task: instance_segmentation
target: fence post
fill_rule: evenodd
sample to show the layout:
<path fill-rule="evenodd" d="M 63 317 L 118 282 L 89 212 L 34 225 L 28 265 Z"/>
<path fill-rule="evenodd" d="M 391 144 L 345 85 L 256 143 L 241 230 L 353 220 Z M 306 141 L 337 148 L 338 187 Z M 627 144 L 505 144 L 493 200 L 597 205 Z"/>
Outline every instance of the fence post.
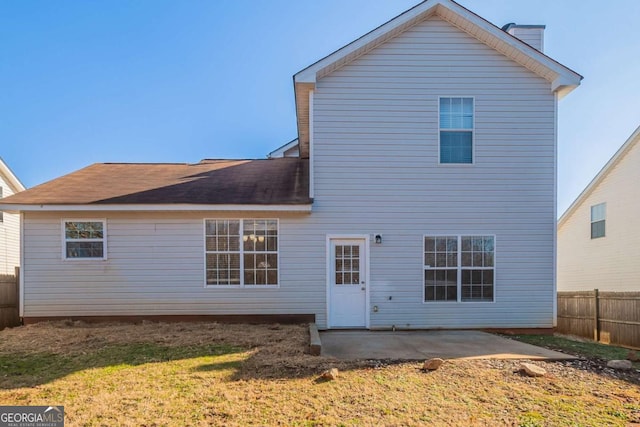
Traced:
<path fill-rule="evenodd" d="M 598 289 L 594 289 L 594 341 L 599 342 L 600 337 L 599 314 L 599 291 Z"/>
<path fill-rule="evenodd" d="M 20 325 L 21 324 L 20 311 L 20 281 L 21 267 L 16 265 L 15 270 L 15 289 L 16 295 L 15 302 L 16 310 L 18 314 L 17 320 L 17 324 Z"/>

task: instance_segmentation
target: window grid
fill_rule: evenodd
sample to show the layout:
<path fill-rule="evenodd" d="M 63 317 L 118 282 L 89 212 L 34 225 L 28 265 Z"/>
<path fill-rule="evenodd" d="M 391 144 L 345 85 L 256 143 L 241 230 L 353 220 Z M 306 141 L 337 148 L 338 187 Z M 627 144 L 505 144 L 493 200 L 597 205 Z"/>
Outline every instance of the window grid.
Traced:
<path fill-rule="evenodd" d="M 359 245 L 335 245 L 335 281 L 336 285 L 341 285 L 360 284 L 360 258 Z"/>
<path fill-rule="evenodd" d="M 461 297 L 462 301 L 493 301 L 494 276 L 494 239 L 490 236 L 462 236 L 461 241 Z"/>
<path fill-rule="evenodd" d="M 262 220 L 235 220 L 205 219 L 205 286 L 278 286 L 278 221 L 270 219 Z"/>
<path fill-rule="evenodd" d="M 595 205 L 591 206 L 591 239 L 605 237 L 606 227 L 606 203 L 602 203 Z"/>
<path fill-rule="evenodd" d="M 473 144 L 474 122 L 474 98 L 470 97 L 439 97 L 439 164 L 469 164 L 473 163 Z"/>
<path fill-rule="evenodd" d="M 240 285 L 240 273 L 241 269 L 240 260 L 240 249 L 239 245 L 240 233 L 240 223 L 236 220 L 206 220 L 206 227 L 205 235 L 206 245 L 206 283 L 209 285 Z"/>
<path fill-rule="evenodd" d="M 495 277 L 495 236 L 424 236 L 424 302 L 443 301 L 466 302 L 494 302 Z"/>
<path fill-rule="evenodd" d="M 425 299 L 432 301 L 457 301 L 458 253 L 458 240 L 457 236 L 434 236 L 434 237 L 424 237 L 424 263 L 425 271 L 424 273 Z"/>
<path fill-rule="evenodd" d="M 278 253 L 277 249 L 278 245 L 277 224 L 277 220 L 243 220 L 243 241 L 244 263 L 243 268 L 245 285 L 277 285 L 278 281 Z"/>
<path fill-rule="evenodd" d="M 106 221 L 102 220 L 64 220 L 63 225 L 64 253 L 64 259 L 106 259 L 105 239 Z"/>

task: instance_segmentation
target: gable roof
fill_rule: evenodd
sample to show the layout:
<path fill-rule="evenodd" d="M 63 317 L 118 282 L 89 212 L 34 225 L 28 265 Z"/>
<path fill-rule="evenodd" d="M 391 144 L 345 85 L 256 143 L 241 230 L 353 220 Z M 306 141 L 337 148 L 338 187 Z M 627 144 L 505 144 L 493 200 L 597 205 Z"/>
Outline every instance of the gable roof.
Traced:
<path fill-rule="evenodd" d="M 11 170 L 0 156 L 0 175 L 4 177 L 4 178 L 12 188 L 13 191 L 16 192 L 24 191 L 25 187 Z"/>
<path fill-rule="evenodd" d="M 296 209 L 294 205 L 309 205 L 311 201 L 308 195 L 308 161 L 295 158 L 282 158 L 266 160 L 204 160 L 196 164 L 156 164 L 98 163 L 1 200 L 0 208 L 10 210 L 220 210 L 222 205 L 224 210 L 310 210 L 306 209 Z"/>
<path fill-rule="evenodd" d="M 420 22 L 435 15 L 448 22 L 550 82 L 552 92 L 557 92 L 560 98 L 567 94 L 580 84 L 582 76 L 455 2 L 451 0 L 426 0 L 375 29 L 302 70 L 293 76 L 301 157 L 305 158 L 309 157 L 309 91 L 314 89 L 317 80 L 361 56 Z"/>
<path fill-rule="evenodd" d="M 640 125 L 599 172 L 582 192 L 564 213 L 558 221 L 558 226 L 562 226 L 578 208 L 591 194 L 606 177 L 624 158 L 640 140 Z"/>
<path fill-rule="evenodd" d="M 268 153 L 267 157 L 270 158 L 274 158 L 285 157 L 286 152 L 298 146 L 298 139 L 296 138 Z"/>

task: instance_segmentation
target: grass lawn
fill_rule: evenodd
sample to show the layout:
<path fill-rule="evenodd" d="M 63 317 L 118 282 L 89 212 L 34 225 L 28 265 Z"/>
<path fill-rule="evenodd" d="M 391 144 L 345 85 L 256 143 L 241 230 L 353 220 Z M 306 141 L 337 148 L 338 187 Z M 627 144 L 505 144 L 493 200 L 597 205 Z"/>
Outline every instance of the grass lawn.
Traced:
<path fill-rule="evenodd" d="M 377 361 L 343 362 L 303 354 L 309 338 L 305 326 L 226 325 L 211 323 L 178 324 L 104 325 L 57 322 L 10 329 L 0 332 L 0 405 L 64 405 L 67 425 L 176 425 L 300 425 L 441 425 L 576 426 L 627 425 L 640 422 L 640 387 L 636 384 L 578 369 L 559 362 L 537 362 L 549 372 L 544 378 L 529 378 L 518 373 L 518 361 L 472 360 L 447 361 L 437 372 L 423 373 L 416 362 L 390 364 Z M 340 375 L 336 381 L 320 381 L 317 376 L 328 367 L 339 367 Z"/>
<path fill-rule="evenodd" d="M 566 353 L 588 358 L 596 358 L 604 360 L 623 360 L 627 358 L 630 350 L 620 347 L 602 344 L 584 339 L 573 339 L 568 337 L 555 335 L 517 335 L 512 337 L 523 342 L 556 350 Z M 640 369 L 640 363 L 634 363 L 635 369 Z"/>

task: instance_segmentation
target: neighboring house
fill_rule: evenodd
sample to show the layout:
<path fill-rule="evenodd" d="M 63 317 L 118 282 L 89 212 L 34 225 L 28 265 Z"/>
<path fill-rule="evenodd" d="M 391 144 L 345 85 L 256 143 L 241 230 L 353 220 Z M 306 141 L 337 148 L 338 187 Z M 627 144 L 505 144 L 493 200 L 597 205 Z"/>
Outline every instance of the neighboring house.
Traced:
<path fill-rule="evenodd" d="M 0 274 L 14 274 L 16 269 L 20 264 L 20 215 L 3 212 L 0 205 Z M 26 189 L 0 157 L 0 199 L 7 197 Z"/>
<path fill-rule="evenodd" d="M 266 156 L 269 158 L 294 157 L 299 157 L 299 143 L 297 138 L 296 138 L 273 151 Z"/>
<path fill-rule="evenodd" d="M 607 291 L 640 291 L 640 126 L 615 154 L 561 217 L 558 224 L 558 291 L 592 290 L 596 289 Z"/>
<path fill-rule="evenodd" d="M 535 49 L 541 48 L 543 27 L 511 25 L 504 31 L 450 0 L 430 0 L 420 4 L 294 75 L 298 130 L 297 157 L 286 157 L 287 145 L 267 160 L 202 161 L 196 164 L 96 164 L 5 200 L 8 208 L 24 213 L 23 292 L 21 314 L 27 322 L 49 318 L 103 316 L 216 316 L 227 319 L 315 319 L 320 328 L 551 328 L 555 325 L 556 127 L 558 100 L 580 84 L 581 76 Z M 521 30 L 538 32 L 539 45 L 528 45 L 514 36 Z"/>

